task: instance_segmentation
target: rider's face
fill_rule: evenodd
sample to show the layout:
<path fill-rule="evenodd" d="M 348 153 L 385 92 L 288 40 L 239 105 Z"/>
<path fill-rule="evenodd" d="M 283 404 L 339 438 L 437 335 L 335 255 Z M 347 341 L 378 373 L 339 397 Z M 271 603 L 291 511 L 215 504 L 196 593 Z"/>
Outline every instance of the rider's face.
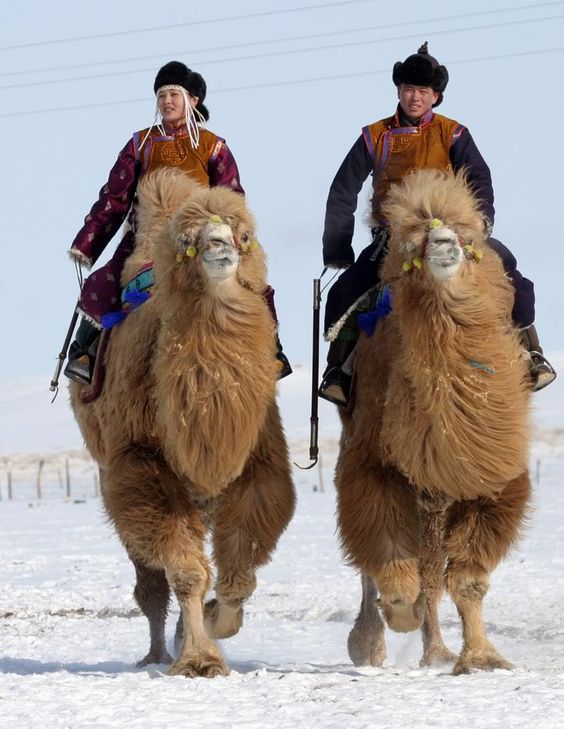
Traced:
<path fill-rule="evenodd" d="M 432 109 L 433 104 L 439 99 L 439 93 L 429 87 L 406 84 L 400 84 L 398 91 L 398 96 L 401 108 L 407 117 L 414 119 L 419 119 Z"/>
<path fill-rule="evenodd" d="M 158 107 L 164 122 L 173 124 L 177 124 L 183 121 L 185 116 L 184 96 L 180 90 L 176 89 L 160 89 L 157 98 Z M 198 99 L 190 95 L 187 96 L 192 107 L 196 106 Z"/>

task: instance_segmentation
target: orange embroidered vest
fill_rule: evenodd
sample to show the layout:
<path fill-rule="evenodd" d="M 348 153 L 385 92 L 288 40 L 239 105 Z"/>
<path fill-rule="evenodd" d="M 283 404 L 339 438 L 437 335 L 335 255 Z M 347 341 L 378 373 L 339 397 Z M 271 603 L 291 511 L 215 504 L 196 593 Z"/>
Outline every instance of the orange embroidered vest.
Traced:
<path fill-rule="evenodd" d="M 384 223 L 380 211 L 380 204 L 392 183 L 399 182 L 411 169 L 434 168 L 447 170 L 451 168 L 449 150 L 454 141 L 459 138 L 465 127 L 446 117 L 431 112 L 423 118 L 418 126 L 401 127 L 396 116 L 382 120 L 363 128 L 362 132 L 368 150 L 374 162 L 373 177 L 372 211 L 374 224 Z"/>
<path fill-rule="evenodd" d="M 161 135 L 159 130 L 155 128 L 151 132 L 139 152 L 139 147 L 145 138 L 148 129 L 136 132 L 133 136 L 136 157 L 142 166 L 141 176 L 164 166 L 174 166 L 186 172 L 195 180 L 206 186 L 209 186 L 208 164 L 219 152 L 224 143 L 223 139 L 206 129 L 200 129 L 199 148 L 193 149 L 187 134 L 180 134 L 176 136 Z"/>

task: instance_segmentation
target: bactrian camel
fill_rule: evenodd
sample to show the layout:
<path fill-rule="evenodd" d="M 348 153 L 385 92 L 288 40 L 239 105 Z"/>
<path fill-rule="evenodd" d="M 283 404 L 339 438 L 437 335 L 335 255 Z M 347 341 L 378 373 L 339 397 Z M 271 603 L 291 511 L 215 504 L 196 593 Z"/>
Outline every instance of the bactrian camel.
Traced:
<path fill-rule="evenodd" d="M 391 312 L 378 320 L 372 337 L 362 332 L 356 354 L 353 408 L 342 412 L 343 433 L 336 475 L 339 532 L 346 557 L 362 573 L 363 595 L 360 612 L 348 639 L 349 654 L 356 665 L 380 665 L 385 657 L 384 622 L 395 631 L 409 631 L 423 626 L 423 665 L 455 659 L 454 673 L 508 666 L 485 635 L 481 604 L 488 589 L 490 573 L 519 537 L 530 494 L 528 471 L 529 409 L 527 369 L 511 318 L 513 291 L 497 255 L 486 245 L 482 215 L 463 175 L 429 170 L 413 172 L 391 190 L 383 209 L 390 226 L 389 250 L 381 267 L 381 278 L 391 295 Z M 457 658 L 444 646 L 439 627 L 439 602 L 444 586 L 455 603 L 462 622 L 463 646 Z"/>
<path fill-rule="evenodd" d="M 150 624 L 150 648 L 141 664 L 172 661 L 165 644 L 165 623 L 171 590 L 182 608 L 176 658 L 168 670 L 172 674 L 209 677 L 229 672 L 214 639 L 235 635 L 243 621 L 243 604 L 256 588 L 256 569 L 268 561 L 293 512 L 295 499 L 287 448 L 276 402 L 277 365 L 275 324 L 262 293 L 266 286 L 265 256 L 255 237 L 255 224 L 242 196 L 226 188 L 205 189 L 177 170 L 167 168 L 145 178 L 139 186 L 137 246 L 124 269 L 122 283 L 128 282 L 142 268 L 153 261 L 154 285 L 150 298 L 113 329 L 105 356 L 106 372 L 102 395 L 86 405 L 80 399 L 80 385 L 71 384 L 71 401 L 87 447 L 100 467 L 104 506 L 136 569 L 135 598 Z M 203 546 L 209 531 L 212 542 L 216 597 L 203 605 L 212 574 Z"/>

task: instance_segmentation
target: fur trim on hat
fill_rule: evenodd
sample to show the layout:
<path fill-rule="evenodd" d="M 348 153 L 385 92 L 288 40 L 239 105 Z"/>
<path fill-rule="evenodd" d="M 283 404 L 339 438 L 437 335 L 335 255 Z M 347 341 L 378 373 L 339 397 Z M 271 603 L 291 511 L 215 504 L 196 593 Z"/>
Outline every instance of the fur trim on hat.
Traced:
<path fill-rule="evenodd" d="M 207 108 L 203 103 L 206 97 L 207 87 L 204 78 L 198 73 L 193 71 L 181 62 L 175 61 L 171 61 L 163 66 L 157 73 L 154 84 L 154 91 L 156 95 L 160 87 L 168 85 L 177 85 L 183 87 L 191 96 L 199 98 L 196 108 L 207 122 L 209 118 L 209 112 Z"/>
<path fill-rule="evenodd" d="M 428 45 L 426 41 L 418 50 L 416 54 L 410 55 L 403 63 L 399 61 L 394 64 L 392 76 L 393 82 L 398 88 L 401 84 L 407 84 L 429 87 L 440 94 L 437 102 L 432 106 L 438 106 L 442 101 L 443 97 L 443 93 L 448 83 L 449 75 L 445 66 L 439 64 L 437 60 L 428 53 Z"/>

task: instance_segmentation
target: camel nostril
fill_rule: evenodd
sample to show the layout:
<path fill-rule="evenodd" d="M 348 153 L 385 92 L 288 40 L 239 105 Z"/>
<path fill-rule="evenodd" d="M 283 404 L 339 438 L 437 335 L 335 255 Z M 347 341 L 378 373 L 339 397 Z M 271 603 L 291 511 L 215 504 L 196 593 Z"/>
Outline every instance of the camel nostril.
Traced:
<path fill-rule="evenodd" d="M 434 239 L 433 243 L 440 245 L 447 244 L 454 245 L 457 243 L 456 242 L 453 238 L 449 237 L 444 237 L 446 238 L 438 238 Z"/>

